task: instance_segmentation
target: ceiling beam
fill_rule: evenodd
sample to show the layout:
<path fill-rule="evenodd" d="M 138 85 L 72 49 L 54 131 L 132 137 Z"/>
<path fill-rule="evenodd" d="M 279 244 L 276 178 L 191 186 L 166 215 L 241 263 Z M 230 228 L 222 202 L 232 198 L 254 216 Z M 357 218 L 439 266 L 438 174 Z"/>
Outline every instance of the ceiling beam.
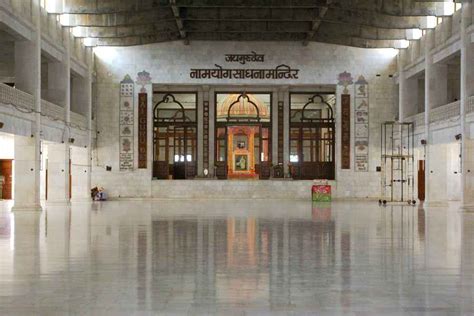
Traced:
<path fill-rule="evenodd" d="M 180 7 L 179 9 L 176 5 L 176 0 L 171 0 L 169 1 L 170 3 L 171 9 L 173 13 L 175 20 L 181 39 L 186 39 L 186 33 L 184 27 L 183 22 L 180 15 Z"/>
<path fill-rule="evenodd" d="M 308 43 L 313 37 L 318 30 L 322 22 L 322 20 L 326 14 L 332 1 L 333 0 L 326 0 L 326 2 L 327 6 L 320 8 L 316 19 L 313 20 L 311 24 L 311 28 L 308 32 L 306 36 L 306 39 L 302 42 L 305 47 Z"/>
<path fill-rule="evenodd" d="M 100 27 L 123 26 L 137 25 L 171 21 L 175 22 L 175 18 L 171 11 L 172 10 L 150 10 L 148 11 L 143 11 L 120 13 L 94 14 L 68 14 L 61 17 L 61 22 L 67 26 L 85 26 Z"/>

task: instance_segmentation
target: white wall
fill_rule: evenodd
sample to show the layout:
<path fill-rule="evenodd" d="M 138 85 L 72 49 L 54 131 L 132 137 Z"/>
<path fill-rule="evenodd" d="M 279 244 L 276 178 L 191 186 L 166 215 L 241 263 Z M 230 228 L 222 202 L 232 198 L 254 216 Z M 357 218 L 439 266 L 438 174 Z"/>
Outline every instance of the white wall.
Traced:
<path fill-rule="evenodd" d="M 3 133 L 0 132 L 0 159 L 14 159 L 14 136 L 9 134 Z"/>
<path fill-rule="evenodd" d="M 148 169 L 135 170 L 131 172 L 118 172 L 119 149 L 118 142 L 118 123 L 119 83 L 127 73 L 135 80 L 138 72 L 145 70 L 151 74 L 153 84 L 169 85 L 174 87 L 178 85 L 210 85 L 211 89 L 225 89 L 225 85 L 244 86 L 249 89 L 257 85 L 272 85 L 271 89 L 284 87 L 294 90 L 311 86 L 328 85 L 336 86 L 338 74 L 346 71 L 351 73 L 355 82 L 358 76 L 363 75 L 369 83 L 370 123 L 370 172 L 354 172 L 354 156 L 351 157 L 351 170 L 338 170 L 337 175 L 337 195 L 347 197 L 377 197 L 380 192 L 380 173 L 375 172 L 376 166 L 380 165 L 380 123 L 386 120 L 393 120 L 397 114 L 395 86 L 390 76 L 396 69 L 394 49 L 363 49 L 316 43 L 311 43 L 307 46 L 292 42 L 192 42 L 189 46 L 177 41 L 157 44 L 121 48 L 106 47 L 96 48 L 97 98 L 97 116 L 98 131 L 97 148 L 93 154 L 94 162 L 92 177 L 93 185 L 104 186 L 111 196 L 148 196 L 152 195 L 151 166 L 151 155 L 149 156 Z M 239 80 L 219 79 L 191 80 L 189 74 L 191 68 L 215 68 L 215 64 L 228 68 L 274 68 L 282 63 L 300 70 L 298 79 L 280 80 Z M 251 53 L 265 54 L 265 62 L 242 65 L 235 63 L 225 63 L 225 54 Z M 148 151 L 152 151 L 152 138 L 149 134 Z M 353 105 L 354 86 L 349 87 Z M 149 102 L 149 123 L 151 126 L 151 102 Z M 112 173 L 104 170 L 106 165 L 112 166 Z M 340 140 L 340 132 L 336 131 L 337 147 Z M 337 130 L 340 128 L 340 119 L 336 117 Z M 338 96 L 342 91 L 342 86 L 337 88 Z M 135 85 L 135 95 L 141 86 Z M 339 149 L 337 153 L 336 159 L 339 166 Z M 339 95 L 336 107 L 340 107 Z M 350 115 L 354 116 L 353 108 Z M 135 154 L 137 144 L 135 140 Z"/>

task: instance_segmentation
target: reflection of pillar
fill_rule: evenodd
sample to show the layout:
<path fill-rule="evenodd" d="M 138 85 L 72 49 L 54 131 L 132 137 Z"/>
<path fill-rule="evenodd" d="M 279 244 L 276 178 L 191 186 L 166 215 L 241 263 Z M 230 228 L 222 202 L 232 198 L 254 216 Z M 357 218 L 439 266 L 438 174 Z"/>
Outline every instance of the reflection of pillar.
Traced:
<path fill-rule="evenodd" d="M 273 222 L 271 234 L 270 243 L 271 247 L 270 251 L 271 255 L 270 256 L 271 260 L 269 269 L 270 277 L 269 292 L 269 296 L 270 307 L 279 303 L 280 299 L 278 291 L 278 278 L 279 274 L 278 267 L 278 236 L 276 224 L 277 223 Z"/>
<path fill-rule="evenodd" d="M 283 283 L 282 290 L 285 291 L 284 295 L 281 300 L 285 300 L 285 304 L 290 304 L 291 301 L 290 296 L 291 296 L 290 275 L 289 268 L 290 264 L 289 237 L 289 227 L 288 218 L 285 218 L 283 225 L 283 249 L 282 254 L 283 272 L 282 270 Z"/>
<path fill-rule="evenodd" d="M 235 219 L 231 217 L 230 216 L 227 220 L 227 265 L 230 266 L 234 264 L 233 259 L 233 252 L 234 248 L 233 248 L 235 236 Z"/>
<path fill-rule="evenodd" d="M 171 273 L 169 272 L 174 270 L 175 261 L 174 240 L 174 229 L 173 224 L 174 226 L 173 220 L 169 220 L 167 225 L 168 229 L 168 234 L 167 232 L 168 238 L 167 256 L 168 264 L 166 265 L 167 269 L 167 273 Z"/>
<path fill-rule="evenodd" d="M 463 291 L 463 292 L 457 295 L 462 295 L 463 299 L 462 300 L 461 310 L 472 311 L 472 306 L 474 306 L 474 299 L 473 295 L 464 295 L 464 293 L 474 293 L 474 277 L 472 272 L 472 268 L 474 265 L 474 214 L 470 212 L 461 214 L 461 256 L 459 285 L 457 287 Z"/>
<path fill-rule="evenodd" d="M 341 288 L 342 286 L 341 297 L 341 306 L 346 307 L 351 306 L 351 249 L 351 240 L 349 232 L 341 232 L 341 243 L 340 247 L 341 251 L 341 272 L 342 283 Z"/>
<path fill-rule="evenodd" d="M 248 263 L 250 266 L 254 266 L 256 262 L 255 249 L 255 242 L 256 244 L 255 235 L 255 218 L 248 218 L 247 221 L 247 225 L 246 230 L 247 234 L 247 238 L 248 250 L 247 248 L 249 261 Z"/>
<path fill-rule="evenodd" d="M 197 236 L 195 237 L 197 242 L 196 249 L 196 261 L 194 264 L 194 283 L 194 303 L 195 307 L 202 306 L 205 301 L 206 296 L 205 293 L 206 288 L 205 279 L 206 277 L 204 269 L 204 260 L 203 262 L 204 254 L 203 241 L 204 237 L 203 232 L 203 222 L 202 218 L 197 218 Z"/>
<path fill-rule="evenodd" d="M 14 243 L 14 263 L 13 267 L 15 274 L 21 275 L 23 277 L 26 275 L 32 276 L 39 275 L 40 267 L 39 238 L 40 212 L 14 212 L 14 236 L 12 236 Z M 29 281 L 34 282 L 31 278 Z"/>
<path fill-rule="evenodd" d="M 214 258 L 215 246 L 214 219 L 209 219 L 208 230 L 208 257 L 207 261 L 208 265 L 208 287 L 209 291 L 208 295 L 210 300 L 209 303 L 215 303 L 216 291 L 215 268 L 215 262 Z"/>
<path fill-rule="evenodd" d="M 147 256 L 148 258 L 147 249 L 148 245 L 147 240 L 147 233 L 146 228 L 140 225 L 139 228 L 137 240 L 137 294 L 137 302 L 141 310 L 146 307 L 145 303 L 147 298 L 147 262 Z"/>

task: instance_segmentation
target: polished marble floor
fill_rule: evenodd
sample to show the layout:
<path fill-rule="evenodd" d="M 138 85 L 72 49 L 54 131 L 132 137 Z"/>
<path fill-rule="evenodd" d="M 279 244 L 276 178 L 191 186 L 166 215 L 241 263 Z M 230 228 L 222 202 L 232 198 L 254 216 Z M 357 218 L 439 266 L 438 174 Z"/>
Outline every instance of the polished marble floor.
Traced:
<path fill-rule="evenodd" d="M 189 314 L 250 315 L 285 314 L 352 315 L 443 315 L 474 314 L 474 214 L 460 212 L 455 208 L 383 207 L 367 202 L 335 202 L 328 204 L 288 201 L 114 201 L 90 204 L 74 204 L 70 207 L 49 207 L 40 213 L 10 213 L 8 204 L 1 204 L 0 211 L 0 315 L 44 315 L 83 314 L 106 315 L 153 314 L 174 315 Z"/>

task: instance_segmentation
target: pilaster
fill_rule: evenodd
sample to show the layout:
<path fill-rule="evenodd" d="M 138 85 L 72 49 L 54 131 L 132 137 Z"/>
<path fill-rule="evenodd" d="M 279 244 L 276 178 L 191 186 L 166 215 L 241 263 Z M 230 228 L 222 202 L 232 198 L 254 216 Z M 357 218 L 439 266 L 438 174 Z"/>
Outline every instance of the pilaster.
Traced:
<path fill-rule="evenodd" d="M 68 143 L 64 143 L 60 144 L 48 144 L 48 183 L 47 181 L 48 189 L 48 196 L 47 203 L 48 205 L 65 204 L 69 204 L 70 198 L 70 156 L 70 148 Z"/>
<path fill-rule="evenodd" d="M 35 33 L 32 41 L 19 41 L 15 42 L 15 78 L 17 88 L 33 95 L 34 100 L 35 118 L 32 128 L 31 138 L 15 136 L 15 157 L 14 180 L 15 178 L 14 191 L 15 201 L 11 211 L 29 210 L 36 211 L 41 211 L 40 198 L 40 179 L 41 155 L 40 151 L 41 143 L 41 57 L 41 32 L 40 9 L 40 0 L 32 1 L 32 6 L 33 21 L 35 25 Z"/>
<path fill-rule="evenodd" d="M 472 1 L 463 1 L 461 23 L 461 52 L 460 65 L 461 71 L 460 86 L 461 90 L 460 107 L 460 121 L 462 138 L 461 139 L 461 145 L 462 149 L 461 154 L 461 208 L 470 211 L 474 211 L 474 144 L 473 135 L 471 135 L 469 125 L 466 120 L 467 109 L 470 96 L 474 94 L 474 87 L 472 87 L 474 82 L 474 46 L 471 42 L 466 30 L 472 19 Z"/>

